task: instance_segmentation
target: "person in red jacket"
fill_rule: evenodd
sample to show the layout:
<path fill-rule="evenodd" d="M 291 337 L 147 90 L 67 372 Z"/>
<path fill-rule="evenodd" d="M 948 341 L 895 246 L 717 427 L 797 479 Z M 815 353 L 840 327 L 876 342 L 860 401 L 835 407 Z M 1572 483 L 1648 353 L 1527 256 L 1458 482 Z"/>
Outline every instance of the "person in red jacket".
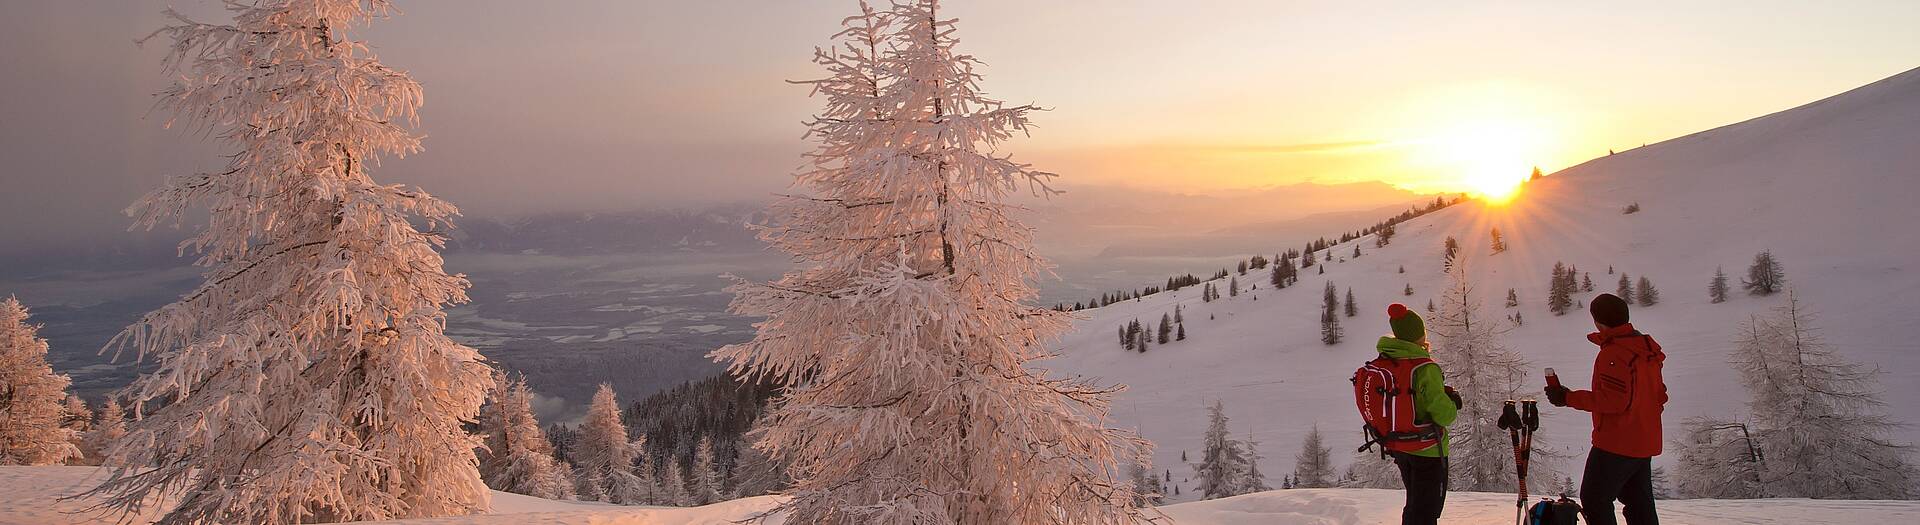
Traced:
<path fill-rule="evenodd" d="M 1599 331 L 1588 335 L 1588 339 L 1601 347 L 1595 361 L 1591 390 L 1571 390 L 1563 386 L 1547 386 L 1546 394 L 1551 404 L 1593 413 L 1592 445 L 1580 490 L 1582 513 L 1590 524 L 1614 525 L 1614 500 L 1620 501 L 1628 525 L 1658 525 L 1651 480 L 1651 458 L 1661 453 L 1662 438 L 1661 416 L 1668 398 L 1662 376 L 1663 355 L 1660 344 L 1631 326 L 1627 303 L 1616 295 L 1602 294 L 1592 301 L 1589 309 Z"/>

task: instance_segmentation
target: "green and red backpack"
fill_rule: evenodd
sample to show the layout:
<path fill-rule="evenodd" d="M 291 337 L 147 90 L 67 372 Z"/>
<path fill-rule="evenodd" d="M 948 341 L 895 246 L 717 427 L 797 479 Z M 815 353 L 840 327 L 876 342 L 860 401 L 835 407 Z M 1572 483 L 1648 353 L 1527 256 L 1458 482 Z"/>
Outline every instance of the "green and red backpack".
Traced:
<path fill-rule="evenodd" d="M 1357 370 L 1352 379 L 1357 407 L 1365 424 L 1367 442 L 1359 448 L 1363 451 L 1378 443 L 1384 451 L 1411 452 L 1422 450 L 1439 444 L 1443 429 L 1436 424 L 1416 422 L 1415 394 L 1413 388 L 1414 372 L 1422 366 L 1438 366 L 1432 359 L 1426 357 L 1401 359 L 1382 356 L 1366 363 Z"/>

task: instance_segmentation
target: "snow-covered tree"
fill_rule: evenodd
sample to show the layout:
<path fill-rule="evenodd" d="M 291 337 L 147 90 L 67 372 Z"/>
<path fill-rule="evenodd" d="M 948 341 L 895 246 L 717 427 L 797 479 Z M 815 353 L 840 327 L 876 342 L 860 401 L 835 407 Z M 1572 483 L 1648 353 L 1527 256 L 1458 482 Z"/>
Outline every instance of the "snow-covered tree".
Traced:
<path fill-rule="evenodd" d="M 1464 403 L 1455 422 L 1449 427 L 1452 486 L 1457 490 L 1480 491 L 1510 491 L 1515 487 L 1514 456 L 1507 432 L 1498 428 L 1497 423 L 1504 401 L 1516 398 L 1522 387 L 1528 363 L 1522 356 L 1506 347 L 1503 340 L 1505 328 L 1481 312 L 1482 305 L 1466 269 L 1467 263 L 1463 259 L 1448 270 L 1448 287 L 1441 293 L 1439 311 L 1427 323 L 1434 340 L 1433 354 L 1445 373 L 1446 383 L 1460 392 Z M 1530 474 L 1536 480 L 1553 478 L 1549 469 L 1535 467 Z M 1536 457 L 1541 457 L 1544 447 L 1536 446 Z"/>
<path fill-rule="evenodd" d="M 1259 451 L 1259 442 L 1254 439 L 1250 431 L 1244 443 L 1247 466 L 1246 474 L 1241 483 L 1239 490 L 1242 494 L 1273 490 L 1267 483 L 1265 476 L 1259 469 L 1259 461 L 1265 457 Z"/>
<path fill-rule="evenodd" d="M 1730 289 L 1728 279 L 1722 267 L 1716 267 L 1715 273 L 1710 282 L 1709 291 L 1710 302 L 1716 304 L 1725 302 Z"/>
<path fill-rule="evenodd" d="M 1343 303 L 1343 312 L 1346 317 L 1356 317 L 1358 312 L 1354 294 L 1352 288 L 1348 286 Z"/>
<path fill-rule="evenodd" d="M 1920 494 L 1920 472 L 1915 471 L 1912 446 L 1891 440 L 1899 424 L 1885 415 L 1876 371 L 1846 360 L 1826 345 L 1813 325 L 1814 318 L 1789 291 L 1788 301 L 1771 316 L 1751 318 L 1742 328 L 1729 362 L 1739 371 L 1750 395 L 1748 406 L 1758 431 L 1756 437 L 1766 463 L 1762 478 L 1766 496 L 1835 499 L 1911 499 Z"/>
<path fill-rule="evenodd" d="M 1762 251 L 1756 255 L 1754 261 L 1748 269 L 1748 277 L 1742 281 L 1743 286 L 1751 295 L 1770 295 L 1784 289 L 1786 279 L 1780 263 L 1772 256 L 1770 251 Z"/>
<path fill-rule="evenodd" d="M 644 439 L 629 441 L 626 427 L 622 422 L 615 394 L 610 384 L 602 383 L 593 397 L 585 419 L 581 424 L 579 440 L 571 453 L 579 479 L 584 483 L 598 485 L 596 490 L 583 490 L 581 495 L 585 500 L 590 494 L 604 497 L 597 500 L 620 504 L 643 504 L 650 489 L 633 471 L 635 456 L 643 449 Z"/>
<path fill-rule="evenodd" d="M 80 456 L 80 451 L 73 443 L 73 432 L 63 425 L 65 414 L 63 404 L 70 381 L 67 376 L 54 373 L 46 360 L 48 343 L 37 336 L 38 326 L 27 323 L 30 313 L 15 297 L 0 301 L 0 465 L 47 465 L 61 463 Z"/>
<path fill-rule="evenodd" d="M 82 453 L 67 460 L 68 465 L 95 465 L 100 464 L 99 458 L 90 455 L 86 437 L 92 431 L 94 413 L 89 405 L 77 395 L 69 394 L 66 398 L 62 408 L 63 416 L 61 426 L 68 431 L 69 442 Z"/>
<path fill-rule="evenodd" d="M 1336 474 L 1331 459 L 1331 449 L 1323 444 L 1322 434 L 1315 424 L 1303 441 L 1301 451 L 1296 455 L 1293 475 L 1295 488 L 1323 488 L 1335 486 Z"/>
<path fill-rule="evenodd" d="M 1104 426 L 1114 389 L 1051 377 L 1031 365 L 1046 354 L 1045 343 L 1068 329 L 1068 314 L 1027 304 L 1036 298 L 1031 280 L 1050 267 L 1032 248 L 1031 230 L 1018 222 L 1005 198 L 1022 187 L 1051 196 L 1051 175 L 994 152 L 1000 143 L 1027 129 L 1032 106 L 1007 106 L 980 93 L 975 58 L 955 52 L 954 20 L 939 17 L 937 0 L 898 1 L 885 13 L 866 8 L 847 20 L 837 46 L 814 53 L 828 77 L 806 83 L 826 98 L 826 108 L 808 124 L 816 146 L 796 183 L 810 194 L 785 197 L 773 206 L 760 238 L 797 259 L 798 268 L 772 283 L 737 283 L 733 312 L 765 317 L 754 340 L 715 352 L 738 375 L 774 381 L 787 388 L 755 434 L 762 449 L 790 468 L 796 483 L 781 507 L 795 523 L 1022 523 L 1051 521 L 1064 514 L 1086 523 L 1123 523 L 1140 517 L 1120 464 L 1145 443 L 1126 431 Z"/>
<path fill-rule="evenodd" d="M 1143 506 L 1158 505 L 1163 501 L 1165 492 L 1165 485 L 1158 475 L 1151 474 L 1152 466 L 1150 457 L 1140 459 L 1129 465 L 1129 475 L 1136 498 L 1134 502 L 1135 506 Z"/>
<path fill-rule="evenodd" d="M 669 457 L 664 466 L 660 482 L 661 490 L 655 503 L 670 506 L 692 506 L 692 498 L 687 486 L 686 478 L 682 473 L 685 467 Z"/>
<path fill-rule="evenodd" d="M 1583 272 L 1581 279 L 1581 291 L 1586 292 L 1591 292 L 1595 290 L 1595 287 L 1591 278 L 1590 272 Z M 1580 303 L 1576 302 L 1576 307 L 1578 307 Z"/>
<path fill-rule="evenodd" d="M 1622 271 L 1614 294 L 1628 304 L 1634 303 L 1636 296 L 1634 288 L 1634 284 L 1630 279 L 1629 275 Z"/>
<path fill-rule="evenodd" d="M 103 461 L 113 448 L 126 434 L 126 417 L 123 406 L 115 399 L 109 397 L 105 402 L 91 431 L 87 435 L 83 449 L 90 451 L 86 456 Z"/>
<path fill-rule="evenodd" d="M 1636 293 L 1637 302 L 1640 306 L 1649 307 L 1658 304 L 1660 298 L 1658 290 L 1654 286 L 1649 278 L 1644 275 L 1639 278 Z"/>
<path fill-rule="evenodd" d="M 733 449 L 737 451 L 737 457 L 732 472 L 731 481 L 733 485 L 732 492 L 735 497 L 749 497 L 763 495 L 789 485 L 784 470 L 767 455 L 742 439 L 734 443 Z M 657 474 L 648 476 L 657 480 Z"/>
<path fill-rule="evenodd" d="M 1362 452 L 1357 454 L 1345 469 L 1338 484 L 1339 487 L 1348 488 L 1404 489 L 1397 466 L 1391 459 L 1381 457 L 1378 453 Z"/>
<path fill-rule="evenodd" d="M 1676 463 L 1675 490 L 1684 498 L 1742 499 L 1765 497 L 1762 469 L 1763 454 L 1752 434 L 1752 428 L 1745 423 L 1696 416 L 1686 421 L 1672 443 Z"/>
<path fill-rule="evenodd" d="M 692 505 L 704 505 L 716 502 L 721 500 L 722 481 L 712 444 L 708 437 L 703 436 L 696 445 L 692 464 L 689 495 Z"/>
<path fill-rule="evenodd" d="M 421 142 L 408 129 L 422 100 L 422 88 L 403 72 L 383 66 L 349 31 L 390 14 L 389 0 L 266 0 L 225 3 L 233 23 L 201 23 L 168 9 L 170 24 L 152 35 L 171 41 L 166 64 L 179 74 L 157 103 L 181 122 L 217 138 L 232 150 L 221 170 L 173 178 L 128 209 L 139 228 L 178 223 L 204 204 L 206 225 L 183 244 L 207 270 L 205 282 L 176 301 L 146 315 L 110 344 L 154 361 L 124 393 L 135 414 L 110 474 L 92 492 L 107 508 L 141 512 L 163 494 L 181 496 L 167 501 L 162 523 L 280 523 L 365 520 L 467 514 L 487 510 L 490 496 L 478 473 L 474 451 L 479 442 L 462 427 L 474 421 L 493 377 L 479 353 L 446 337 L 444 306 L 466 301 L 466 279 L 445 272 L 438 252 L 453 206 L 415 188 L 375 183 L 367 173 L 382 157 L 417 152 Z M 145 414 L 145 403 L 158 400 L 165 405 Z"/>
<path fill-rule="evenodd" d="M 1192 465 L 1198 485 L 1195 489 L 1201 493 L 1204 499 L 1213 499 L 1239 495 L 1249 476 L 1249 466 L 1244 443 L 1229 436 L 1228 419 L 1224 412 L 1223 403 L 1216 401 L 1208 407 L 1209 425 L 1203 437 L 1201 460 Z"/>
<path fill-rule="evenodd" d="M 482 410 L 481 428 L 487 450 L 481 454 L 480 470 L 487 485 L 496 490 L 556 500 L 573 497 L 573 479 L 569 468 L 554 457 L 554 448 L 537 421 L 531 408 L 532 392 L 522 377 L 508 382 L 496 389 L 497 398 Z"/>

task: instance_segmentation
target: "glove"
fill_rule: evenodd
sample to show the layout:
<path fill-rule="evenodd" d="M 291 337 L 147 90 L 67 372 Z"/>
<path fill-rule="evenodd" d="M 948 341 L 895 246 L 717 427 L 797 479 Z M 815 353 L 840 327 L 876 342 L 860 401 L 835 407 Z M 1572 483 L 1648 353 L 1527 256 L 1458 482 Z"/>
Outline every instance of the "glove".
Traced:
<path fill-rule="evenodd" d="M 1461 397 L 1453 387 L 1449 386 L 1445 386 L 1444 391 L 1447 396 L 1453 403 L 1457 409 L 1463 408 L 1463 402 Z"/>
<path fill-rule="evenodd" d="M 1549 403 L 1555 406 L 1562 407 L 1567 406 L 1567 396 L 1570 391 L 1567 387 L 1561 386 L 1546 386 L 1545 393 Z"/>

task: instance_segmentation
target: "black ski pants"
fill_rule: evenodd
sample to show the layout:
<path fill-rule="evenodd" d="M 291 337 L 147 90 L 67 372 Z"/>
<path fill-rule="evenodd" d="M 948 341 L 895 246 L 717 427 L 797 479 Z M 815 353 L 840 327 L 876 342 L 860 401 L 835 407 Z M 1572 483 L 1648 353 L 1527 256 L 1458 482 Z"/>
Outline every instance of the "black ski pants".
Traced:
<path fill-rule="evenodd" d="M 1613 525 L 1617 523 L 1614 512 L 1614 500 L 1622 503 L 1622 512 L 1628 525 L 1658 525 L 1658 519 L 1655 509 L 1651 479 L 1651 458 L 1636 458 L 1614 454 L 1594 447 L 1588 457 L 1580 489 L 1582 512 L 1588 523 L 1594 525 Z"/>
<path fill-rule="evenodd" d="M 1447 460 L 1443 457 L 1425 457 L 1393 451 L 1392 456 L 1400 472 L 1406 494 L 1401 523 L 1405 525 L 1435 525 L 1442 513 L 1449 485 Z"/>

